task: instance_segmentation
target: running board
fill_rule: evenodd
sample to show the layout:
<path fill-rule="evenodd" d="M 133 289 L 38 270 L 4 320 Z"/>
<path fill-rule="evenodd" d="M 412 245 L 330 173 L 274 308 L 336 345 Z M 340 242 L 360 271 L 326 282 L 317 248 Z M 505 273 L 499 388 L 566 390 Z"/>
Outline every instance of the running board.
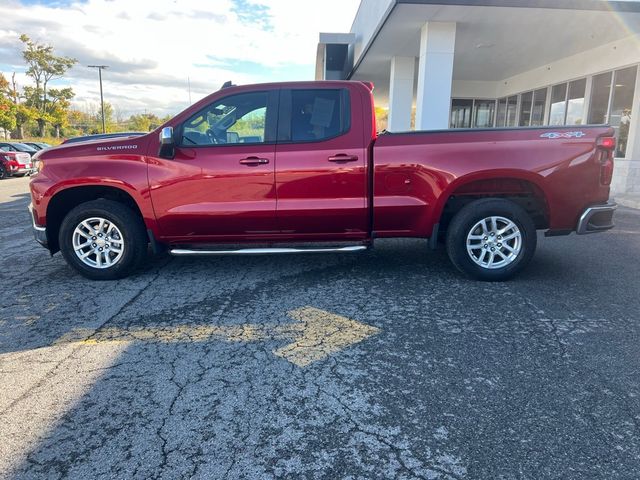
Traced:
<path fill-rule="evenodd" d="M 204 250 L 174 249 L 170 250 L 170 254 L 174 256 L 206 256 L 229 255 L 251 255 L 274 254 L 303 253 L 326 253 L 337 252 L 352 253 L 366 250 L 368 247 L 364 245 L 359 245 L 355 246 L 310 248 L 248 248 L 232 250 Z"/>

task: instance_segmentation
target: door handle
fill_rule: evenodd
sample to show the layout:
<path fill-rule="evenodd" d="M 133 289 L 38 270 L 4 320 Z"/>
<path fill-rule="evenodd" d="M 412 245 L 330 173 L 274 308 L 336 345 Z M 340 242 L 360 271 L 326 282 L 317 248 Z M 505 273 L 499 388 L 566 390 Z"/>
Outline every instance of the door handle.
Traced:
<path fill-rule="evenodd" d="M 248 158 L 241 159 L 239 162 L 240 164 L 250 166 L 255 166 L 269 163 L 269 159 L 256 157 L 246 157 Z"/>
<path fill-rule="evenodd" d="M 328 161 L 333 162 L 340 163 L 353 162 L 358 160 L 358 156 L 356 155 L 336 154 L 338 155 L 329 156 Z"/>

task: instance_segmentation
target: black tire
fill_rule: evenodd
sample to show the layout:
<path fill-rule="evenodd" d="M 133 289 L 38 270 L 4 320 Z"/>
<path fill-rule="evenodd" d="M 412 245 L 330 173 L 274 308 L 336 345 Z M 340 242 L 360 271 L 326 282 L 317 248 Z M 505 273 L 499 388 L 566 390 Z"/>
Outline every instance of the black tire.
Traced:
<path fill-rule="evenodd" d="M 67 214 L 62 222 L 59 234 L 59 243 L 61 252 L 68 264 L 85 277 L 94 280 L 112 280 L 126 277 L 134 271 L 144 262 L 147 252 L 148 239 L 142 219 L 128 207 L 120 203 L 109 200 L 101 199 L 81 204 L 73 209 Z M 119 229 L 124 241 L 124 247 L 121 258 L 110 267 L 100 269 L 87 265 L 76 255 L 73 245 L 73 235 L 76 228 L 82 221 L 94 217 L 105 218 Z"/>
<path fill-rule="evenodd" d="M 446 241 L 447 251 L 450 259 L 457 269 L 472 278 L 485 281 L 503 281 L 509 279 L 525 268 L 533 257 L 537 244 L 537 236 L 534 222 L 524 209 L 512 201 L 496 198 L 479 199 L 468 204 L 455 215 L 448 228 Z M 520 235 L 520 250 L 509 263 L 502 267 L 491 269 L 485 266 L 481 266 L 472 259 L 472 255 L 467 250 L 467 237 L 476 224 L 487 217 L 502 217 L 513 222 L 518 228 Z M 481 242 L 485 240 L 475 240 Z"/>
<path fill-rule="evenodd" d="M 9 177 L 9 175 L 4 165 L 0 164 L 0 181 Z"/>

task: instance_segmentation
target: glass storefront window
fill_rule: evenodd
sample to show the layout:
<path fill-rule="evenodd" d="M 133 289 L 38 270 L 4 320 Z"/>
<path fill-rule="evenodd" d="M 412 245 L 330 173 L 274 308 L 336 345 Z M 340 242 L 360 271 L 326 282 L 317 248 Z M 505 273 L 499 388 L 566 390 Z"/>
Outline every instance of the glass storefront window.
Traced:
<path fill-rule="evenodd" d="M 580 80 L 576 80 L 569 83 L 569 89 L 567 105 L 567 114 L 565 124 L 568 125 L 580 125 L 584 123 L 583 119 L 584 115 L 584 100 L 586 85 L 586 79 L 582 79 Z"/>
<path fill-rule="evenodd" d="M 505 125 L 507 114 L 507 98 L 503 98 L 498 100 L 498 104 L 496 118 L 496 127 L 504 127 Z"/>
<path fill-rule="evenodd" d="M 530 126 L 532 108 L 533 98 L 533 92 L 527 92 L 522 94 L 521 93 L 520 113 L 519 126 Z"/>
<path fill-rule="evenodd" d="M 604 124 L 608 121 L 607 116 L 608 112 L 611 88 L 612 72 L 607 72 L 593 77 L 592 89 L 589 115 L 588 120 L 588 124 Z"/>
<path fill-rule="evenodd" d="M 609 117 L 609 122 L 616 132 L 617 141 L 616 144 L 616 157 L 625 157 L 626 151 L 632 112 L 631 111 L 634 98 L 637 70 L 637 66 L 615 71 L 614 79 L 614 88 Z"/>
<path fill-rule="evenodd" d="M 544 124 L 545 111 L 547 95 L 547 89 L 543 88 L 535 91 L 533 97 L 533 105 L 531 119 L 531 126 L 540 126 Z"/>
<path fill-rule="evenodd" d="M 473 100 L 459 99 L 453 99 L 452 103 L 450 121 L 450 128 L 470 128 L 472 115 Z"/>
<path fill-rule="evenodd" d="M 495 114 L 495 100 L 475 100 L 474 105 L 474 119 L 473 124 L 474 128 L 489 128 L 493 127 L 494 118 Z"/>
<path fill-rule="evenodd" d="M 518 96 L 513 96 L 508 98 L 507 103 L 507 112 L 506 127 L 513 127 L 517 125 L 517 114 Z"/>
<path fill-rule="evenodd" d="M 587 124 L 610 124 L 616 132 L 617 144 L 616 157 L 622 157 L 626 155 L 629 132 L 632 119 L 632 108 L 639 67 L 635 66 L 607 72 L 593 76 L 589 94 L 589 110 L 585 112 L 587 78 L 580 79 L 495 100 L 479 99 L 453 99 L 451 111 L 451 128 L 488 128 L 495 127 L 580 125 Z"/>
<path fill-rule="evenodd" d="M 567 82 L 552 87 L 550 108 L 549 125 L 564 125 L 565 120 L 566 108 Z"/>

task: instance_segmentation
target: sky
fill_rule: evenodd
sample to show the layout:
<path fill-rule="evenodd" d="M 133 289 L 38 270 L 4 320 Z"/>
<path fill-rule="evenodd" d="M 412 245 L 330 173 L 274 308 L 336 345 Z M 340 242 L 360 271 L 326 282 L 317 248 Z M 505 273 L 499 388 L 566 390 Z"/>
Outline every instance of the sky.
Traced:
<path fill-rule="evenodd" d="M 237 84 L 292 80 L 313 80 L 315 71 L 315 59 L 319 32 L 349 32 L 360 0 L 11 0 L 0 0 L 0 70 L 8 80 L 15 71 L 19 86 L 32 84 L 24 74 L 25 68 L 19 36 L 24 33 L 39 42 L 53 45 L 56 54 L 74 57 L 79 61 L 63 80 L 52 83 L 54 87 L 71 86 L 76 94 L 74 107 L 87 111 L 95 110 L 99 104 L 98 72 L 86 66 L 92 64 L 110 65 L 103 75 L 104 95 L 122 117 L 147 112 L 161 115 L 177 113 L 189 105 L 189 79 L 192 103 L 216 90 L 228 79 Z"/>

